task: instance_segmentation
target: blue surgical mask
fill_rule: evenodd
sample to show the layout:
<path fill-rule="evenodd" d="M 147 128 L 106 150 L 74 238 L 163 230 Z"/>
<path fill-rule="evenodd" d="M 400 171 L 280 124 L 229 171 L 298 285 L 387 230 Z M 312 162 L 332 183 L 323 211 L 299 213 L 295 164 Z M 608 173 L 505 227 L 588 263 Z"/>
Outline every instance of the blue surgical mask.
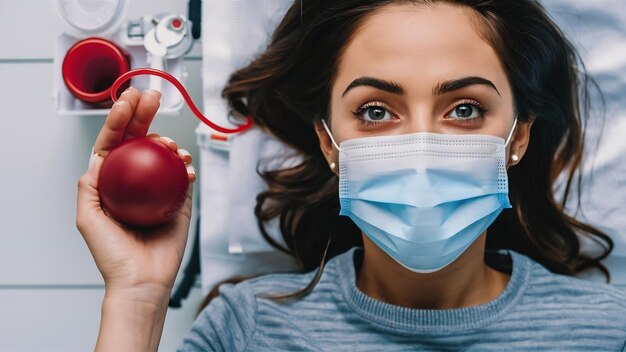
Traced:
<path fill-rule="evenodd" d="M 457 259 L 493 222 L 504 208 L 511 208 L 508 196 L 508 185 L 505 151 L 516 124 L 516 119 L 506 141 L 497 136 L 469 134 L 456 135 L 421 132 L 411 134 L 367 137 L 347 140 L 337 145 L 325 122 L 323 124 L 339 154 L 339 185 L 340 215 L 348 216 L 365 234 L 373 242 L 404 267 L 417 273 L 430 273 L 442 269 Z"/>

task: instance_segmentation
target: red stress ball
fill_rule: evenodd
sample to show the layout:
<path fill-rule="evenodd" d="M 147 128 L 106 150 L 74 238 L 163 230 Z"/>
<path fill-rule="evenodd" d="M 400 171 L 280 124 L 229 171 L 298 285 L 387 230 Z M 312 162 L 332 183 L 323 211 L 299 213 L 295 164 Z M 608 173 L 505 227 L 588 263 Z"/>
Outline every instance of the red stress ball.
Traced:
<path fill-rule="evenodd" d="M 189 181 L 186 167 L 182 159 L 174 152 L 160 142 L 149 138 L 134 138 L 122 142 L 112 150 L 104 160 L 100 171 L 98 184 L 102 205 L 111 217 L 122 223 L 137 227 L 145 227 L 163 224 L 172 218 L 183 205 L 186 198 Z"/>

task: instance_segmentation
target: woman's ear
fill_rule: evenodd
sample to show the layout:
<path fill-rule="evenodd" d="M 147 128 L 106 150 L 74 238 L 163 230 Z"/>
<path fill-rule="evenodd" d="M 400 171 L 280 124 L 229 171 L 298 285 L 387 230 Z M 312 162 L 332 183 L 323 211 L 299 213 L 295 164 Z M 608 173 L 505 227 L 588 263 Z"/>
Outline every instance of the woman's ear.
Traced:
<path fill-rule="evenodd" d="M 314 124 L 314 128 L 319 140 L 320 148 L 330 168 L 333 173 L 337 174 L 338 157 L 337 152 L 334 148 L 332 141 L 330 137 L 322 124 L 321 120 L 315 120 L 313 124 Z"/>
<path fill-rule="evenodd" d="M 509 151 L 508 166 L 513 166 L 519 163 L 523 157 L 527 149 L 530 139 L 531 129 L 537 115 L 532 114 L 527 121 L 519 122 L 517 123 L 516 130 L 513 135 Z"/>

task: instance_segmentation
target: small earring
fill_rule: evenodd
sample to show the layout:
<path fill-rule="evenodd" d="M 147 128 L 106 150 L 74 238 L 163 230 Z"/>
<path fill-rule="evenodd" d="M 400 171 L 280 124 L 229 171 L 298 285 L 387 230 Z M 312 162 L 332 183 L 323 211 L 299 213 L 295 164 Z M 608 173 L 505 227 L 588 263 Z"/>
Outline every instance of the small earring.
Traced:
<path fill-rule="evenodd" d="M 512 161 L 517 162 L 519 160 L 519 156 L 516 154 L 512 154 L 511 157 Z"/>
<path fill-rule="evenodd" d="M 337 165 L 333 162 L 331 162 L 330 165 L 331 170 L 334 170 L 336 166 Z"/>

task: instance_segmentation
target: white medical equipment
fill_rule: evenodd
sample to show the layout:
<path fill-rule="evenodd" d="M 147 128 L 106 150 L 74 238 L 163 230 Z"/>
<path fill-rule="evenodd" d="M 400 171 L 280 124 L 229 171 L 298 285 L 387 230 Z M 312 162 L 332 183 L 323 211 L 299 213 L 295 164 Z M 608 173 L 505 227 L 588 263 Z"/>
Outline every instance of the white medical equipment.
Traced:
<path fill-rule="evenodd" d="M 185 16 L 168 14 L 170 15 L 153 16 L 151 22 L 156 24 L 154 28 L 150 29 L 144 36 L 144 45 L 150 56 L 150 67 L 159 70 L 165 70 L 166 59 L 172 59 L 181 57 L 191 50 L 193 45 L 193 41 L 189 23 Z M 149 85 L 150 89 L 161 90 L 161 79 L 151 75 Z"/>
<path fill-rule="evenodd" d="M 200 208 L 200 248 L 202 287 L 204 294 L 212 289 L 215 284 L 235 276 L 291 271 L 299 269 L 294 259 L 270 246 L 260 233 L 254 211 L 257 193 L 266 188 L 264 182 L 257 174 L 257 165 L 265 160 L 290 155 L 292 151 L 283 144 L 255 127 L 242 134 L 224 135 L 202 124 L 196 129 L 198 144 L 201 150 L 200 165 L 201 185 Z M 244 66 L 265 47 L 272 32 L 293 1 L 289 0 L 203 1 L 202 7 L 203 77 L 204 114 L 221 126 L 235 126 L 229 115 L 226 103 L 221 97 L 221 92 L 232 72 Z M 278 221 L 268 224 L 270 237 L 284 246 L 284 241 L 278 229 Z M 286 162 L 298 162 L 294 158 L 288 158 Z"/>
<path fill-rule="evenodd" d="M 147 15 L 138 20 L 128 21 L 127 16 L 130 0 L 53 0 L 52 5 L 55 16 L 64 29 L 57 39 L 53 61 L 54 71 L 53 92 L 52 96 L 54 111 L 60 115 L 86 115 L 105 116 L 110 109 L 89 104 L 73 96 L 64 83 L 61 67 L 67 50 L 79 40 L 90 37 L 99 37 L 112 41 L 129 52 L 131 69 L 149 66 L 149 60 L 144 41 L 153 39 L 159 43 L 165 43 L 166 53 L 159 59 L 152 59 L 169 73 L 183 83 L 186 76 L 182 56 L 190 50 L 193 43 L 187 19 L 183 15 L 171 14 Z M 162 96 L 159 114 L 178 114 L 183 104 L 183 98 L 171 84 L 162 85 Z M 157 31 L 158 24 L 169 18 L 170 25 L 175 24 L 174 19 L 180 19 L 180 30 L 176 29 L 171 30 L 167 28 Z M 147 76 L 132 80 L 131 85 L 141 90 L 150 89 Z M 160 79 L 156 78 L 154 83 L 157 88 L 160 84 Z"/>
<path fill-rule="evenodd" d="M 54 2 L 54 7 L 58 16 L 59 20 L 63 23 L 65 32 L 70 35 L 77 38 L 86 38 L 92 36 L 110 36 L 120 28 L 128 10 L 129 1 L 125 0 L 117 1 L 113 0 L 103 1 L 73 0 L 61 0 Z"/>

